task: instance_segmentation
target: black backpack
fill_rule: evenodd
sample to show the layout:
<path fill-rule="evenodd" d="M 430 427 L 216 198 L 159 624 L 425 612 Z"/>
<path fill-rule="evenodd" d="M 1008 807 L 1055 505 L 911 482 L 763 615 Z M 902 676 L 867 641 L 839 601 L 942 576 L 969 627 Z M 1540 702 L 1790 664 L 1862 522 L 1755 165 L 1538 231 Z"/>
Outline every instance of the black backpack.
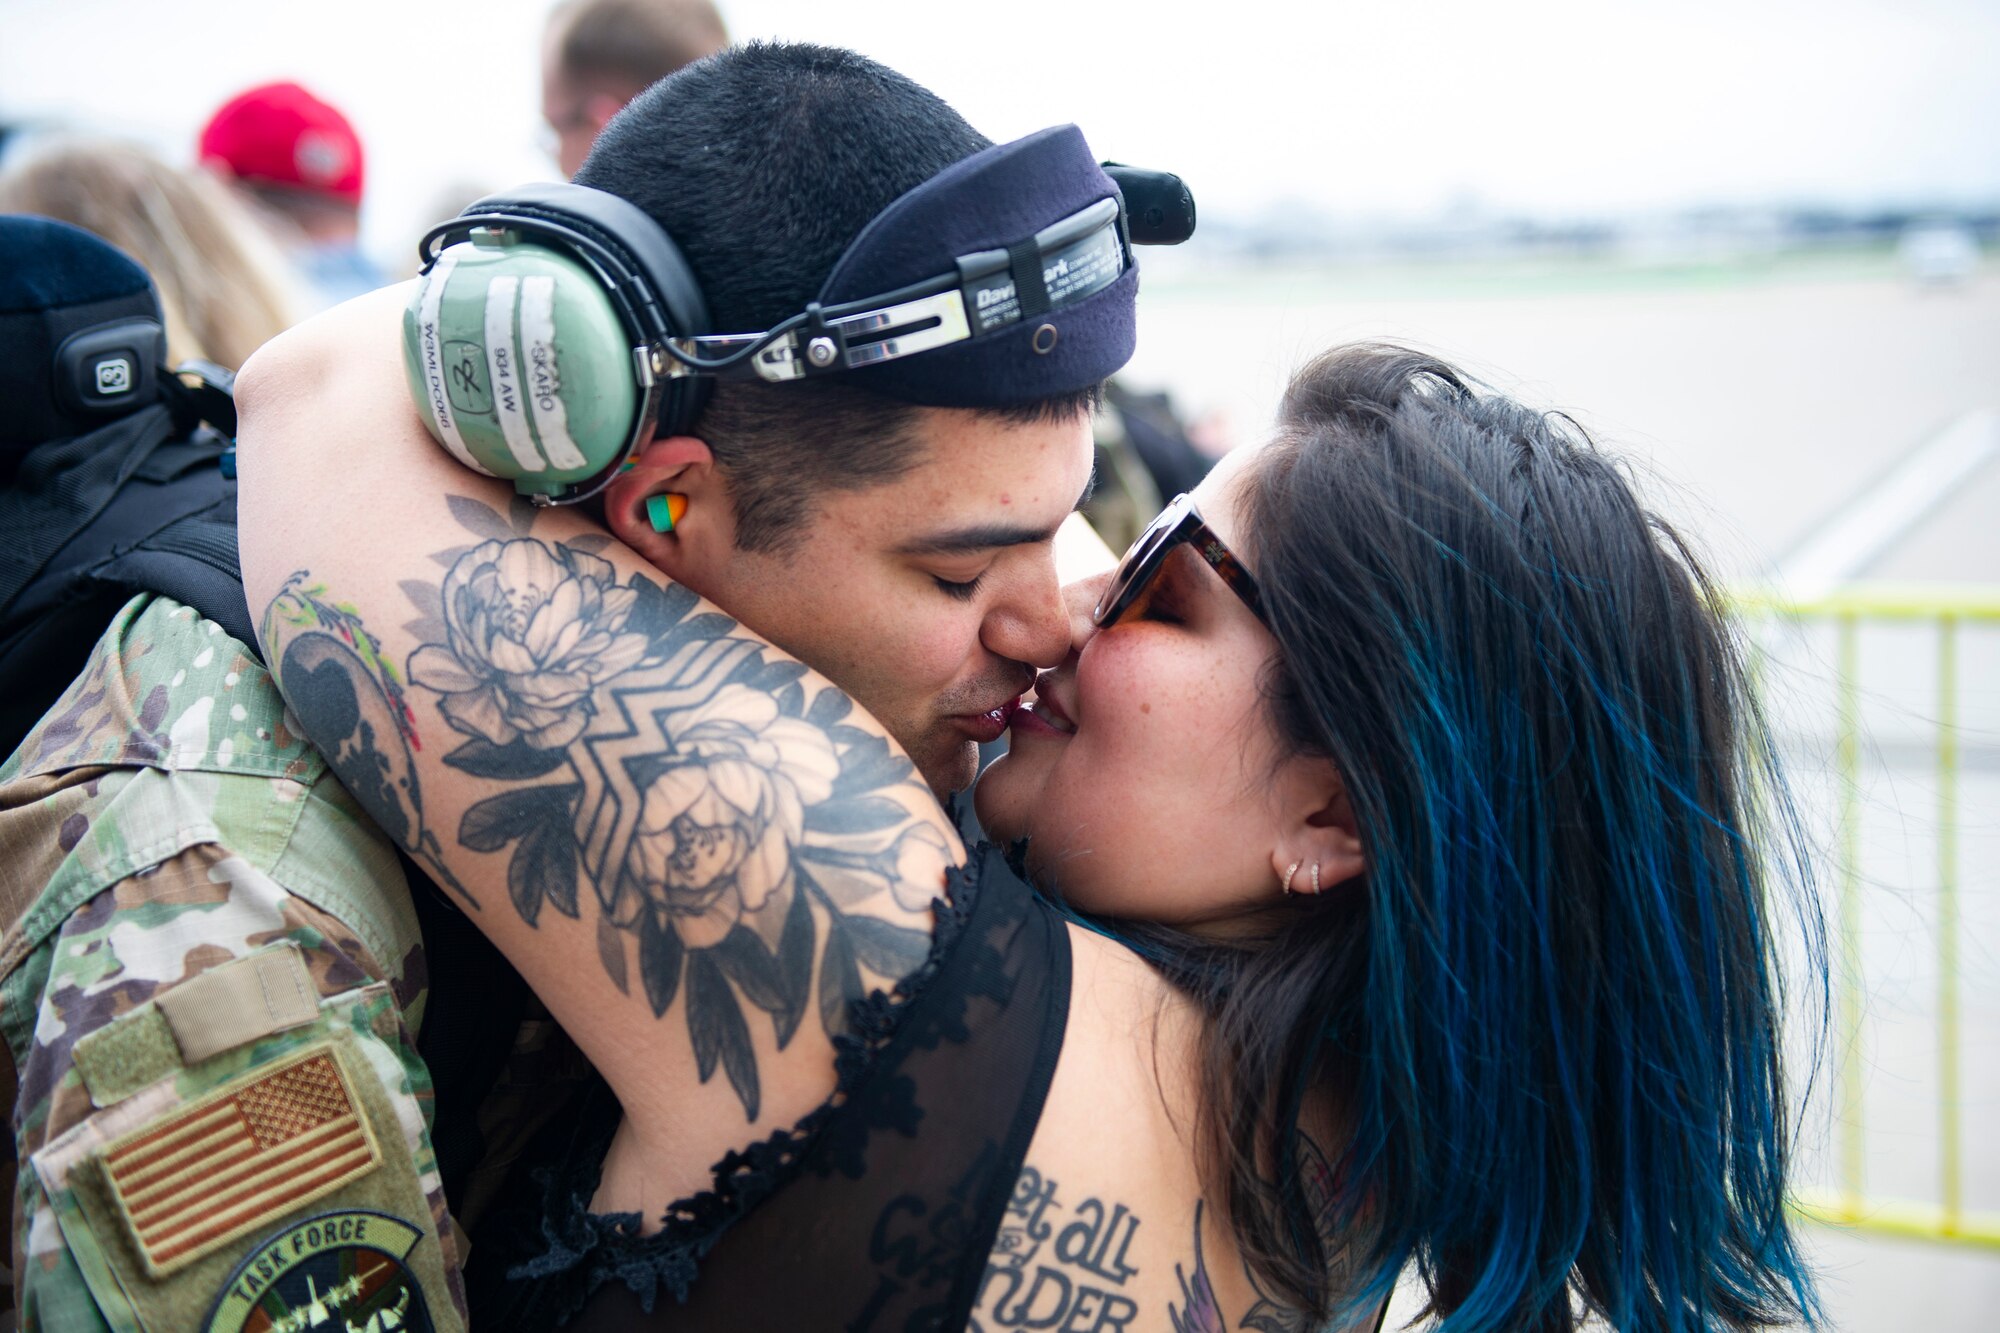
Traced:
<path fill-rule="evenodd" d="M 170 385 L 166 398 L 83 435 L 38 446 L 24 455 L 11 482 L 0 482 L 0 756 L 11 753 L 80 672 L 115 612 L 137 592 L 167 595 L 217 623 L 255 655 L 259 650 L 240 575 L 231 439 L 199 417 L 234 432 L 226 373 L 211 373 L 199 390 Z M 525 982 L 417 865 L 403 857 L 425 947 L 432 992 L 419 1044 L 437 1092 L 432 1138 L 447 1198 L 455 1201 L 485 1150 L 476 1119 L 481 1101 L 503 1069 L 529 998 Z"/>
<path fill-rule="evenodd" d="M 150 591 L 173 597 L 218 623 L 254 651 L 256 642 L 238 571 L 234 483 L 222 466 L 230 440 L 195 419 L 191 399 L 179 397 L 149 405 L 86 434 L 37 446 L 23 457 L 11 482 L 0 488 L 0 755 L 11 752 L 81 669 L 115 611 L 136 593 Z"/>

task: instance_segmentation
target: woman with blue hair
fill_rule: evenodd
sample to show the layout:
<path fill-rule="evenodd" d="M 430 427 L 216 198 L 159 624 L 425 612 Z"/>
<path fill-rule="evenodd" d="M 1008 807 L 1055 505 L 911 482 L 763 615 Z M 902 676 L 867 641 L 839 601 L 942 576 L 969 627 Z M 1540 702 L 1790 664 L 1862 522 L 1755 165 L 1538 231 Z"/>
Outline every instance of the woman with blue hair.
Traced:
<path fill-rule="evenodd" d="M 1099 597 L 1076 656 L 1037 688 L 1079 722 L 1057 741 L 1028 725 L 978 789 L 978 810 L 996 837 L 1026 836 L 1028 869 L 1144 954 L 1198 1009 L 1205 1189 L 1223 1201 L 1258 1285 L 1319 1318 L 1415 1266 L 1446 1329 L 1570 1329 L 1586 1311 L 1621 1329 L 1749 1327 L 1811 1315 L 1812 1286 L 1782 1213 L 1788 1153 L 1773 947 L 1782 932 L 1780 872 L 1804 870 L 1761 723 L 1715 591 L 1687 546 L 1568 420 L 1475 392 L 1442 361 L 1390 347 L 1345 347 L 1314 360 L 1289 385 L 1273 440 L 1167 513 Z M 1326 841 L 1229 876 L 1232 800 L 1254 805 L 1301 765 L 1335 794 L 1303 820 Z M 1199 738 L 1196 712 L 1171 716 L 1172 681 L 1211 683 L 1228 671 L 1264 734 Z M 1190 523 L 1203 512 L 1254 573 L 1256 596 L 1204 569 L 1223 544 Z M 1269 1167 L 1313 1155 L 1325 1144 L 1332 1185 L 1314 1213 L 1309 1179 Z"/>
<path fill-rule="evenodd" d="M 1298 1330 L 1373 1324 L 1401 1273 L 1417 1277 L 1443 1330 L 1748 1329 L 1817 1317 L 1814 1285 L 1783 1210 L 1790 1160 L 1777 959 L 1792 931 L 1819 945 L 1783 787 L 1717 595 L 1688 548 L 1571 423 L 1484 392 L 1435 358 L 1375 345 L 1332 350 L 1294 377 L 1270 443 L 1234 454 L 1162 515 L 1113 572 L 1071 587 L 1072 644 L 1011 717 L 1012 743 L 975 795 L 993 845 L 968 851 L 877 725 L 835 688 L 567 512 L 503 525 L 504 493 L 425 445 L 383 338 L 336 345 L 299 344 L 310 393 L 267 388 L 287 352 L 245 377 L 243 552 L 268 654 L 298 715 L 369 806 L 480 904 L 476 916 L 596 1064 L 606 1087 L 536 1153 L 548 1185 L 510 1237 L 487 1241 L 483 1326 Z M 338 476 L 265 439 L 333 427 L 353 450 Z M 393 583 L 436 562 L 441 616 L 409 622 Z M 309 533 L 285 521 L 285 498 L 311 488 L 347 517 Z M 478 548 L 438 540 L 478 499 L 495 507 Z M 365 730 L 373 688 L 395 704 Z"/>

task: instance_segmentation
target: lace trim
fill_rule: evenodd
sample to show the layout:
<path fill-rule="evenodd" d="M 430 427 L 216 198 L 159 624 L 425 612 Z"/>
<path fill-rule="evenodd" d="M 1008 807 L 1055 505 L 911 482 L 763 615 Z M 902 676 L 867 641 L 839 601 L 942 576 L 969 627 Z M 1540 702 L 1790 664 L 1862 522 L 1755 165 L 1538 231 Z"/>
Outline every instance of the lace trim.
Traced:
<path fill-rule="evenodd" d="M 965 865 L 947 871 L 946 898 L 933 899 L 936 927 L 926 961 L 887 993 L 879 989 L 849 1003 L 849 1032 L 834 1036 L 836 1086 L 831 1096 L 789 1128 L 726 1155 L 712 1167 L 713 1186 L 667 1207 L 660 1232 L 642 1235 L 640 1213 L 594 1214 L 588 1206 L 601 1178 L 602 1158 L 535 1172 L 547 1189 L 542 1224 L 545 1253 L 507 1269 L 510 1280 L 572 1277 L 574 1286 L 557 1305 L 557 1323 L 571 1319 L 605 1281 L 616 1278 L 637 1295 L 644 1310 L 651 1314 L 662 1286 L 684 1304 L 701 1262 L 732 1224 L 798 1176 L 807 1155 L 833 1120 L 877 1069 L 883 1051 L 898 1032 L 908 1009 L 925 992 L 951 955 L 974 910 L 978 896 L 979 848 L 973 848 Z"/>

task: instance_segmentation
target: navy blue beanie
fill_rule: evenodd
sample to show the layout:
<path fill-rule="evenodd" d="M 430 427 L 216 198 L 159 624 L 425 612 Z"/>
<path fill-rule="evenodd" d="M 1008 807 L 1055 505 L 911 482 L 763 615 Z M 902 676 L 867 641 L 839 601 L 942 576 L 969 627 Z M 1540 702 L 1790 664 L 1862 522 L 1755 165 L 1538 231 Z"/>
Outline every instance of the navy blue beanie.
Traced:
<path fill-rule="evenodd" d="M 82 433 L 102 423 L 102 416 L 79 413 L 62 401 L 56 385 L 56 351 L 73 335 L 97 327 L 136 319 L 162 324 L 160 305 L 146 271 L 117 249 L 88 232 L 66 223 L 29 215 L 0 215 L 0 404 L 0 447 L 13 451 Z M 164 335 L 150 338 L 145 350 L 155 364 L 144 368 L 149 378 L 165 356 Z"/>
<path fill-rule="evenodd" d="M 1077 127 L 1070 125 L 1046 129 L 1010 144 L 996 145 L 964 159 L 897 199 L 863 229 L 828 276 L 818 299 L 827 306 L 863 299 L 953 272 L 958 256 L 1010 247 L 1100 200 L 1120 197 L 1118 187 L 1101 169 Z M 983 408 L 1019 406 L 1093 387 L 1124 366 L 1135 347 L 1137 268 L 1129 267 L 1106 287 L 1070 304 L 969 339 L 843 374 L 843 382 L 918 405 Z"/>

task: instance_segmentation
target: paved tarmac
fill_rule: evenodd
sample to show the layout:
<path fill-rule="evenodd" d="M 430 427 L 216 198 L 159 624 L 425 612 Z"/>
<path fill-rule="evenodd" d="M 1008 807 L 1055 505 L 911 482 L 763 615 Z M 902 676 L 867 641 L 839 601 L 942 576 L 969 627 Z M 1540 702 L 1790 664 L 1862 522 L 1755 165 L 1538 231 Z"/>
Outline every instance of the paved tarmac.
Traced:
<path fill-rule="evenodd" d="M 2000 263 L 1958 288 L 1927 291 L 1901 279 L 1885 260 L 1778 260 L 1685 270 L 1628 270 L 1605 264 L 1424 269 L 1351 267 L 1295 271 L 1147 270 L 1142 288 L 1139 348 L 1126 377 L 1137 385 L 1171 387 L 1194 412 L 1221 408 L 1248 439 L 1268 424 L 1287 375 L 1308 356 L 1340 341 L 1385 338 L 1435 351 L 1529 403 L 1571 412 L 1605 445 L 1640 462 L 1653 501 L 1697 528 L 1726 576 L 1749 575 L 1794 548 L 1845 501 L 1889 472 L 1907 452 L 1972 408 L 2000 406 Z M 1913 549 L 1886 572 L 1894 577 L 2000 582 L 2000 526 L 1983 519 L 2000 499 L 2000 470 L 1992 470 Z"/>

